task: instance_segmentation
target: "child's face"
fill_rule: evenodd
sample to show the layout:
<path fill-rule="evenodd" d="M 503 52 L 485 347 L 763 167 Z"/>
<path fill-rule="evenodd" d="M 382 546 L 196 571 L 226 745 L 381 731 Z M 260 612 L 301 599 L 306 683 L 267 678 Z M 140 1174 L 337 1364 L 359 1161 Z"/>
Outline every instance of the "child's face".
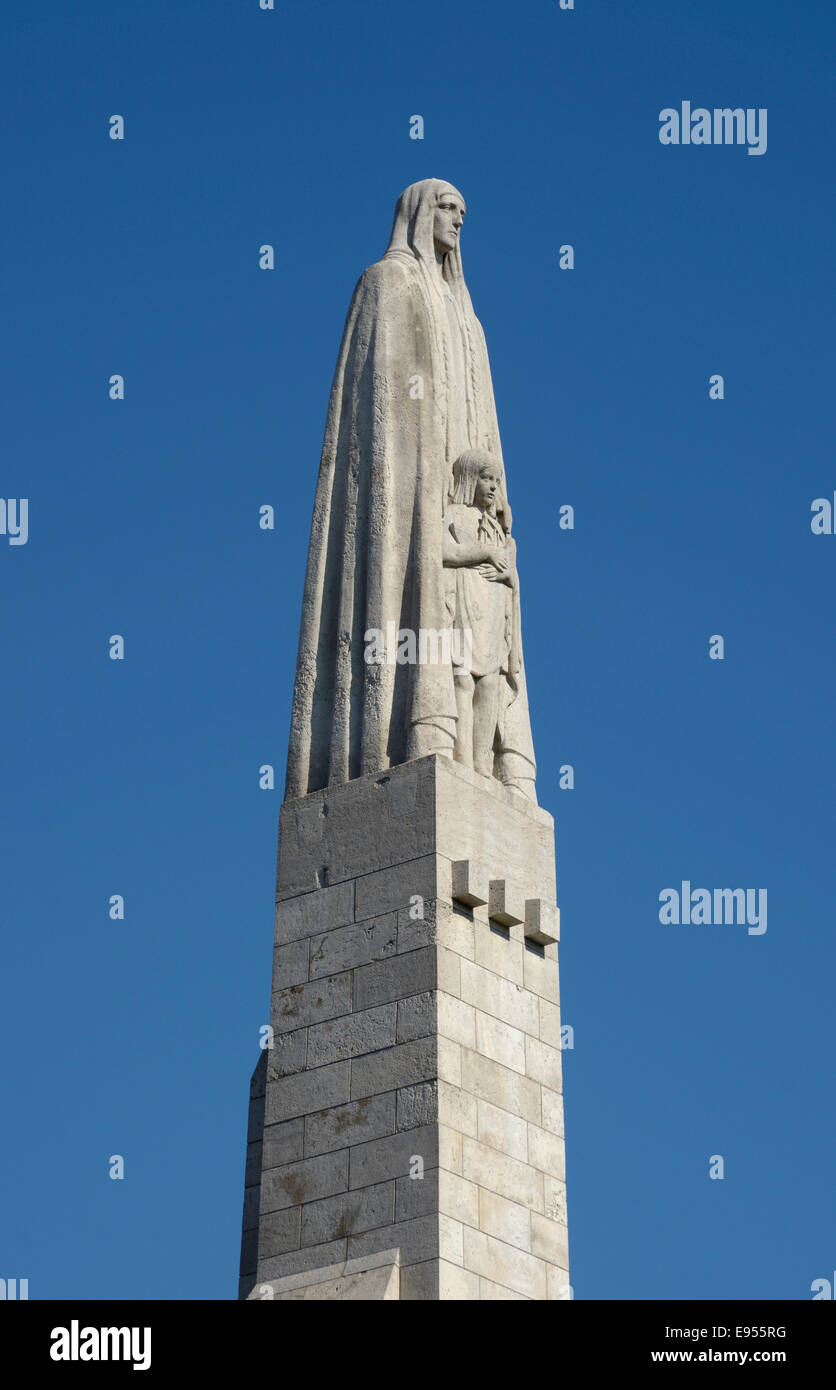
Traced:
<path fill-rule="evenodd" d="M 496 500 L 501 488 L 501 473 L 485 465 L 480 471 L 476 483 L 474 495 L 475 504 L 482 509 L 495 514 L 496 510 Z"/>

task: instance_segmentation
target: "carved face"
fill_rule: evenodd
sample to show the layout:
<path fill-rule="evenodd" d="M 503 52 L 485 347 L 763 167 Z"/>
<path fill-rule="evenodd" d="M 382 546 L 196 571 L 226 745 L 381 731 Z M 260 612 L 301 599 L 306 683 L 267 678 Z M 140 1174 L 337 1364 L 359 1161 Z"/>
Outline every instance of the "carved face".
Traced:
<path fill-rule="evenodd" d="M 436 252 L 441 255 L 455 249 L 458 244 L 460 231 L 465 213 L 465 205 L 461 196 L 452 190 L 445 190 L 439 195 L 434 218 L 433 235 Z"/>
<path fill-rule="evenodd" d="M 501 493 L 501 471 L 489 466 L 485 466 L 480 469 L 475 485 L 474 498 L 474 504 L 484 510 L 495 516 L 497 498 Z"/>

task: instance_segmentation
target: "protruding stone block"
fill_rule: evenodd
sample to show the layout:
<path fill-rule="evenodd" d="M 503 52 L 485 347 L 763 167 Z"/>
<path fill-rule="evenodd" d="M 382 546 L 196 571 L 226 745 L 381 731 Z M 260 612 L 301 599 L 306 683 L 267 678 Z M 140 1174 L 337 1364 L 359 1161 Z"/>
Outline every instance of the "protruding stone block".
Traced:
<path fill-rule="evenodd" d="M 452 863 L 452 894 L 453 900 L 471 907 L 486 905 L 489 901 L 490 891 L 490 881 L 487 869 L 478 863 L 470 860 L 459 860 Z"/>
<path fill-rule="evenodd" d="M 525 900 L 525 915 L 524 934 L 526 938 L 543 945 L 548 945 L 559 941 L 559 909 L 549 902 L 539 898 Z"/>
<path fill-rule="evenodd" d="M 522 890 L 516 885 L 504 879 L 490 879 L 489 884 L 489 918 L 503 925 L 509 927 L 523 923 L 525 919 L 525 899 Z"/>

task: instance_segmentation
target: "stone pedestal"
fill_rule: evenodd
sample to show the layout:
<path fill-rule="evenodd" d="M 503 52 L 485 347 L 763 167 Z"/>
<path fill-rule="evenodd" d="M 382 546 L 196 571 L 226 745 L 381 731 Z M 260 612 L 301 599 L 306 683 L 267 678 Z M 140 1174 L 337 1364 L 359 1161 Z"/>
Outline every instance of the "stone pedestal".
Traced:
<path fill-rule="evenodd" d="M 569 1297 L 561 1069 L 553 818 L 520 795 L 441 756 L 431 756 L 284 803 L 280 823 L 270 1048 L 263 1053 L 252 1082 L 240 1296 L 253 1299 L 545 1300 Z"/>

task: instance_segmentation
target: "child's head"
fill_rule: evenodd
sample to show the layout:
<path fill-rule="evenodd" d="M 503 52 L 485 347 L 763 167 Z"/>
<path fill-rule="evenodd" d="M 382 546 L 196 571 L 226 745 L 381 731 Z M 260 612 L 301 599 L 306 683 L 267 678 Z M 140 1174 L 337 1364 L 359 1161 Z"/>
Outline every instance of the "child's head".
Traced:
<path fill-rule="evenodd" d="M 450 500 L 454 503 L 477 506 L 494 515 L 503 508 L 503 472 L 500 464 L 489 452 L 482 450 L 465 450 L 454 462 L 452 472 L 452 482 L 449 494 Z"/>

